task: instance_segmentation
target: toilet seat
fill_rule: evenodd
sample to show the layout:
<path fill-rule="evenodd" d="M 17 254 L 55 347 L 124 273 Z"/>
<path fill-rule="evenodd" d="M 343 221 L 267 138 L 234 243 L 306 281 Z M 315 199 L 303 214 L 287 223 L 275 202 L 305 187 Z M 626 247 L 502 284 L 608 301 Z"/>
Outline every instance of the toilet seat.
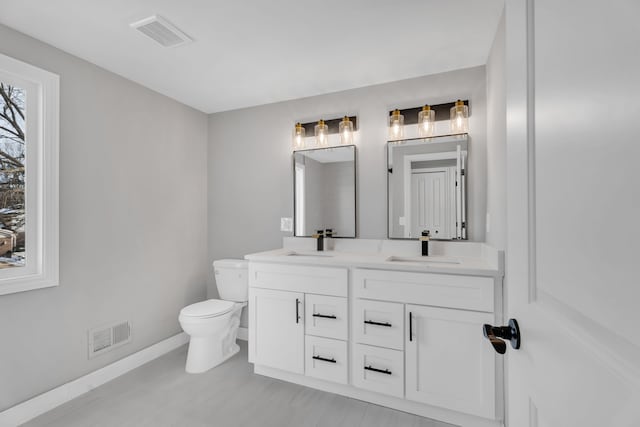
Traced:
<path fill-rule="evenodd" d="M 180 316 L 200 319 L 216 317 L 223 315 L 233 310 L 235 302 L 216 299 L 210 299 L 208 300 L 192 304 L 183 308 L 180 312 Z"/>

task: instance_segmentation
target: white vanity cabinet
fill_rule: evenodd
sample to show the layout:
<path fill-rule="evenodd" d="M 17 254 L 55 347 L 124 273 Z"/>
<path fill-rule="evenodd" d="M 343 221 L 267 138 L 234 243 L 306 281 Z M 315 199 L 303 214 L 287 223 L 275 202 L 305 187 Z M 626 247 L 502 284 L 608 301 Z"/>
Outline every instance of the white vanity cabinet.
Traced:
<path fill-rule="evenodd" d="M 482 333 L 482 324 L 502 325 L 502 267 L 499 260 L 502 255 L 494 251 L 496 262 L 483 264 L 480 257 L 461 261 L 459 266 L 444 265 L 437 268 L 413 262 L 389 262 L 389 256 L 370 257 L 333 252 L 329 254 L 304 253 L 282 250 L 272 254 L 249 256 L 249 361 L 255 363 L 253 372 L 439 420 L 462 427 L 503 427 L 503 363 Z"/>
<path fill-rule="evenodd" d="M 493 324 L 496 320 L 494 309 L 496 304 L 494 278 L 366 269 L 353 269 L 354 306 L 353 325 L 356 348 L 352 362 L 354 386 L 397 396 L 401 388 L 405 399 L 491 419 L 496 417 L 497 361 L 495 353 L 482 336 L 483 323 Z M 362 355 L 361 344 L 375 345 L 370 351 L 377 351 L 390 359 L 394 355 L 404 361 L 403 387 L 380 387 L 380 383 L 363 381 L 363 372 L 368 366 Z M 369 323 L 374 318 L 374 325 Z"/>
<path fill-rule="evenodd" d="M 258 365 L 344 384 L 348 383 L 348 305 L 347 301 L 348 287 L 348 270 L 344 268 L 333 268 L 262 263 L 251 262 L 249 268 L 249 361 Z"/>

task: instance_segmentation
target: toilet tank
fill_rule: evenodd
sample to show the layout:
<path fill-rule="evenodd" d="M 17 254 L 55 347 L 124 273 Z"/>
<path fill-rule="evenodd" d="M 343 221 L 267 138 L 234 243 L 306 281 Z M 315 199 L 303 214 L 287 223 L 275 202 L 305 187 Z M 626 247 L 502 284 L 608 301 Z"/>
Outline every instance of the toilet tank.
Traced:
<path fill-rule="evenodd" d="M 220 299 L 229 301 L 240 302 L 246 302 L 248 299 L 248 261 L 237 259 L 222 259 L 213 262 L 216 284 Z"/>

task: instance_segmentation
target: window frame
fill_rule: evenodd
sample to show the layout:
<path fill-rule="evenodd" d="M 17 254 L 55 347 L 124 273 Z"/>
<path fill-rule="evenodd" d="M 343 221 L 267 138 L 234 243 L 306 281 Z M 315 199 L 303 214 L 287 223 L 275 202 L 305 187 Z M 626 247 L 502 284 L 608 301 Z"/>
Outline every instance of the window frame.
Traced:
<path fill-rule="evenodd" d="M 25 142 L 25 166 L 26 170 L 25 183 L 25 210 L 26 222 L 25 227 L 26 247 L 25 266 L 8 268 L 0 270 L 0 295 L 56 286 L 59 284 L 59 76 L 53 73 L 4 55 L 0 53 L 0 81 L 4 79 L 11 83 L 16 82 L 27 91 L 27 118 L 26 122 L 27 138 Z"/>

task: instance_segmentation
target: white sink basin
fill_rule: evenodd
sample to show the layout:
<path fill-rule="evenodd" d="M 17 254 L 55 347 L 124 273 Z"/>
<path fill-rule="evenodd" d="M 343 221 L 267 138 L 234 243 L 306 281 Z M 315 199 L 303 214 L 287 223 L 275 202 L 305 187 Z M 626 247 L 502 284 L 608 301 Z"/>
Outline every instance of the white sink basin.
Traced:
<path fill-rule="evenodd" d="M 390 256 L 385 260 L 391 262 L 406 262 L 410 263 L 431 264 L 460 264 L 461 262 L 459 259 L 447 257 L 432 256 L 410 257 L 394 256 Z"/>
<path fill-rule="evenodd" d="M 286 254 L 286 256 L 291 256 L 312 257 L 319 257 L 323 258 L 328 257 L 332 257 L 335 255 L 319 252 L 291 252 Z"/>

